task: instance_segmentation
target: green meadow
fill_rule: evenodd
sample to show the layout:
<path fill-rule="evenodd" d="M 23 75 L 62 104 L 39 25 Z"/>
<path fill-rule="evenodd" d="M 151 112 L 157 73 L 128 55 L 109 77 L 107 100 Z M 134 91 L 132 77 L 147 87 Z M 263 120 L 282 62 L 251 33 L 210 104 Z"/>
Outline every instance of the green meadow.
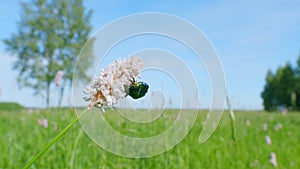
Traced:
<path fill-rule="evenodd" d="M 288 113 L 285 115 L 275 112 L 271 113 L 256 111 L 236 111 L 236 133 L 237 139 L 234 141 L 231 134 L 231 122 L 229 117 L 229 113 L 225 111 L 221 121 L 215 132 L 209 140 L 203 144 L 199 144 L 198 140 L 207 112 L 200 111 L 194 126 L 185 138 L 177 145 L 172 149 L 162 154 L 149 158 L 128 158 L 115 155 L 102 149 L 89 138 L 78 123 L 47 151 L 31 168 L 43 169 L 51 168 L 60 169 L 64 169 L 68 168 L 72 169 L 121 168 L 134 168 L 138 169 L 143 168 L 158 168 L 165 169 L 169 168 L 218 169 L 228 169 L 232 168 L 245 169 L 251 168 L 264 169 L 275 168 L 270 161 L 271 152 L 276 154 L 277 168 L 295 169 L 300 168 L 300 113 Z M 76 117 L 74 110 L 70 109 L 32 110 L 28 109 L 5 107 L 0 108 L 0 169 L 13 168 L 22 168 L 31 159 L 55 136 Z M 150 127 L 149 124 L 129 124 L 126 120 L 119 118 L 117 111 L 109 110 L 104 115 L 107 120 L 114 128 L 118 128 L 121 133 L 136 137 L 146 137 L 163 132 L 175 120 L 174 115 L 174 110 L 169 110 L 165 111 L 162 117 L 157 120 L 156 125 Z M 267 144 L 266 139 L 268 135 L 271 139 L 271 143 Z M 47 124 L 43 123 L 46 119 Z"/>

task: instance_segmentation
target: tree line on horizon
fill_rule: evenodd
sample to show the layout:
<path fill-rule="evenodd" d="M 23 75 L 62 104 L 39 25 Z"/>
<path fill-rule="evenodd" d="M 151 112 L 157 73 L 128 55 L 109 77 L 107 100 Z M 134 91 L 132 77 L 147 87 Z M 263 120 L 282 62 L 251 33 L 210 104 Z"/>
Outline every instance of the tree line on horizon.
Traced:
<path fill-rule="evenodd" d="M 270 69 L 267 73 L 266 78 L 266 83 L 262 92 L 261 95 L 263 102 L 264 109 L 267 111 L 274 111 L 278 110 L 283 109 L 294 111 L 300 111 L 300 55 L 299 57 L 296 66 L 292 66 L 292 64 L 288 62 L 283 66 L 277 68 L 276 72 L 272 72 Z"/>

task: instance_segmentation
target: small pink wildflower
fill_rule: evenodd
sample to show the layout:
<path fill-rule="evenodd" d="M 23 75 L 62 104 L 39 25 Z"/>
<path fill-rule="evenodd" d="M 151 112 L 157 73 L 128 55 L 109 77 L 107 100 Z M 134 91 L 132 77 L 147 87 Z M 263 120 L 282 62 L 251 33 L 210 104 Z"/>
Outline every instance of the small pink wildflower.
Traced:
<path fill-rule="evenodd" d="M 271 164 L 275 167 L 277 167 L 278 163 L 277 165 L 276 155 L 273 151 L 270 156 L 270 160 Z"/>
<path fill-rule="evenodd" d="M 44 118 L 40 119 L 38 119 L 38 123 L 39 125 L 45 127 L 43 128 L 48 128 L 48 120 Z"/>
<path fill-rule="evenodd" d="M 61 71 L 62 70 L 58 71 L 55 77 L 55 82 L 56 86 L 59 86 L 61 82 L 61 80 L 63 76 L 63 72 Z"/>
<path fill-rule="evenodd" d="M 267 131 L 268 129 L 268 124 L 266 123 L 264 123 L 263 126 L 264 131 Z"/>
<path fill-rule="evenodd" d="M 251 121 L 250 120 L 246 120 L 246 125 L 249 126 L 251 125 Z"/>
<path fill-rule="evenodd" d="M 265 138 L 266 139 L 266 143 L 267 145 L 271 145 L 272 141 L 271 143 L 271 139 L 270 136 L 267 135 Z"/>
<path fill-rule="evenodd" d="M 283 125 L 280 123 L 278 123 L 278 124 L 274 126 L 274 129 L 277 131 L 283 128 Z"/>

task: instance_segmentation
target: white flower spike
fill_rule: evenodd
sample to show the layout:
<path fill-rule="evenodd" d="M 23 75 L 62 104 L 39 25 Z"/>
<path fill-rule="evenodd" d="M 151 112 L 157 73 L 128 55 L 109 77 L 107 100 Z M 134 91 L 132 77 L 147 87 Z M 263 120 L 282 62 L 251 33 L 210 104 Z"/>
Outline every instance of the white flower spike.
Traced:
<path fill-rule="evenodd" d="M 84 99 L 90 101 L 89 108 L 94 107 L 99 107 L 104 113 L 105 107 L 111 107 L 118 102 L 119 99 L 126 97 L 129 94 L 126 92 L 131 84 L 133 79 L 140 79 L 140 74 L 143 68 L 143 62 L 141 58 L 136 57 L 132 57 L 125 59 L 121 60 L 121 59 L 117 60 L 106 68 L 101 70 L 101 71 L 90 83 L 83 92 L 90 95 L 90 97 Z"/>

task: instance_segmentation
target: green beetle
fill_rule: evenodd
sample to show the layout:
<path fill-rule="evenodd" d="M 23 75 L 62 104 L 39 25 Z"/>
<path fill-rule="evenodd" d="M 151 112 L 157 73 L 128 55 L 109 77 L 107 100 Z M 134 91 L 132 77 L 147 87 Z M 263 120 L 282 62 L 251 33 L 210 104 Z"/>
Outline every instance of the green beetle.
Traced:
<path fill-rule="evenodd" d="M 127 87 L 127 89 L 126 93 L 134 99 L 137 99 L 143 97 L 147 92 L 149 87 L 147 83 L 143 82 L 136 82 L 134 78 L 133 79 L 129 87 Z"/>

